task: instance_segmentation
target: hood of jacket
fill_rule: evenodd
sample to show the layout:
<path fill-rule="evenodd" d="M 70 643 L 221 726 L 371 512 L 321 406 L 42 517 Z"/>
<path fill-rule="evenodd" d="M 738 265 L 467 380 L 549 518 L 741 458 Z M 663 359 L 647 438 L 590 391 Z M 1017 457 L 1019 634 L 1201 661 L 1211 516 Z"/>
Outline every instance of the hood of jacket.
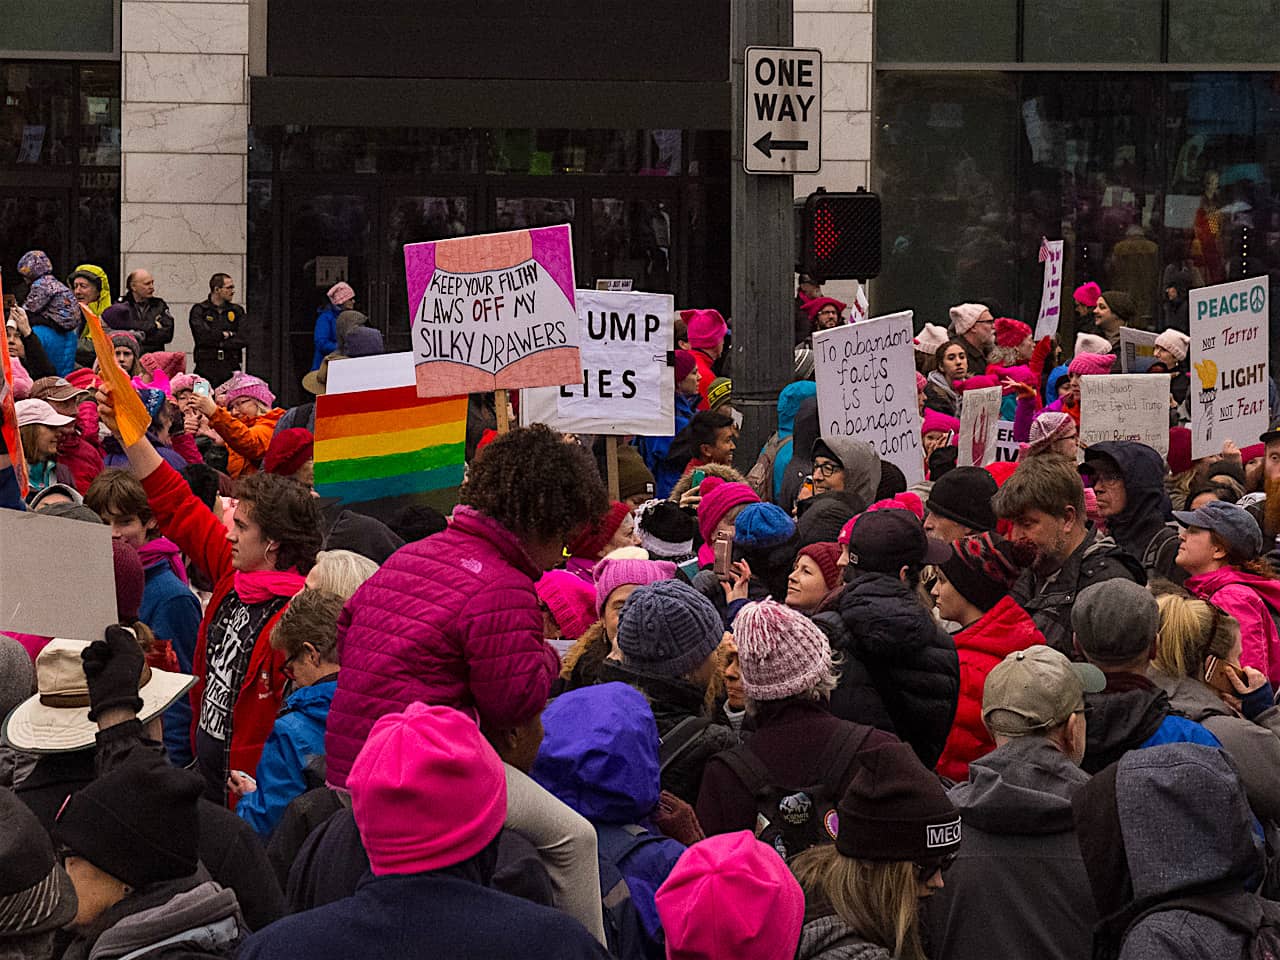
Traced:
<path fill-rule="evenodd" d="M 1140 746 L 1154 734 L 1169 713 L 1169 701 L 1165 692 L 1154 685 L 1148 688 L 1085 695 L 1089 710 L 1085 756 L 1082 766 L 1088 772 L 1095 773 L 1119 759 L 1128 752 Z"/>
<path fill-rule="evenodd" d="M 1272 611 L 1280 611 L 1280 581 L 1224 566 L 1218 570 L 1192 576 L 1185 583 L 1186 589 L 1198 596 L 1211 600 L 1213 594 L 1224 587 L 1233 584 L 1242 584 L 1255 591 Z"/>
<path fill-rule="evenodd" d="M 1205 720 L 1215 716 L 1238 717 L 1236 713 L 1222 701 L 1212 689 L 1203 683 L 1190 677 L 1175 677 L 1153 668 L 1148 671 L 1148 678 L 1166 693 L 1173 710 L 1195 722 L 1203 724 Z"/>
<path fill-rule="evenodd" d="M 1058 400 L 1057 388 L 1059 383 L 1063 378 L 1068 376 L 1068 367 L 1066 364 L 1053 368 L 1050 372 L 1046 381 L 1045 392 L 1045 403 L 1052 403 Z"/>
<path fill-rule="evenodd" d="M 1118 544 L 1140 559 L 1153 535 L 1173 519 L 1171 503 L 1164 488 L 1165 462 L 1159 453 L 1145 444 L 1125 441 L 1106 441 L 1090 446 L 1086 459 L 1106 458 L 1115 464 L 1123 479 L 1127 504 L 1120 513 L 1107 519 L 1108 532 Z"/>
<path fill-rule="evenodd" d="M 819 421 L 816 395 L 802 400 L 798 407 L 794 418 L 793 433 L 793 446 L 795 463 L 811 463 L 811 451 L 814 443 L 819 437 Z"/>
<path fill-rule="evenodd" d="M 858 658 L 890 662 L 936 642 L 941 629 L 930 612 L 923 607 L 913 590 L 896 577 L 878 573 L 863 573 L 845 587 L 839 601 L 840 615 L 848 631 L 851 643 Z"/>
<path fill-rule="evenodd" d="M 858 496 L 867 504 L 874 502 L 881 479 L 881 463 L 878 455 L 868 442 L 849 437 L 824 434 L 811 446 L 812 454 L 811 459 L 816 456 L 819 445 L 825 446 L 845 470 L 844 489 Z"/>
<path fill-rule="evenodd" d="M 969 781 L 952 789 L 949 795 L 966 825 L 990 834 L 1043 835 L 1073 831 L 1071 797 L 1091 777 L 1043 737 L 1028 736 L 1011 740 L 991 753 L 969 763 Z"/>
<path fill-rule="evenodd" d="M 33 250 L 23 254 L 18 263 L 18 273 L 29 281 L 33 281 L 41 277 L 48 275 L 52 272 L 52 264 L 50 259 L 44 251 L 38 250 Z"/>
<path fill-rule="evenodd" d="M 323 726 L 326 721 L 331 703 L 337 686 L 336 676 L 295 690 L 286 700 L 286 710 L 299 713 Z"/>
<path fill-rule="evenodd" d="M 121 918 L 98 936 L 88 955 L 89 960 L 124 960 L 149 953 L 162 946 L 229 954 L 242 935 L 241 914 L 234 892 L 210 880 L 155 902 L 146 901 L 148 906 Z M 171 885 L 157 887 L 156 894 L 161 894 Z"/>
<path fill-rule="evenodd" d="M 614 824 L 631 824 L 646 818 L 658 803 L 660 793 L 659 736 L 653 713 L 644 695 L 626 683 L 612 682 L 571 690 L 552 701 L 543 713 L 544 738 L 531 776 L 544 788 L 590 821 Z"/>
<path fill-rule="evenodd" d="M 72 273 L 72 277 L 78 273 L 86 273 L 96 277 L 100 288 L 99 297 L 93 302 L 88 305 L 99 314 L 113 303 L 110 284 L 107 274 L 102 268 L 94 264 L 85 263 L 77 266 Z M 70 278 L 67 285 L 71 287 Z"/>
<path fill-rule="evenodd" d="M 801 406 L 805 400 L 816 397 L 816 383 L 812 381 L 798 381 L 787 385 L 779 395 L 777 406 L 778 418 L 778 426 L 777 433 L 780 439 L 793 435 L 796 418 Z M 814 423 L 816 427 L 816 400 L 814 409 L 815 415 Z"/>

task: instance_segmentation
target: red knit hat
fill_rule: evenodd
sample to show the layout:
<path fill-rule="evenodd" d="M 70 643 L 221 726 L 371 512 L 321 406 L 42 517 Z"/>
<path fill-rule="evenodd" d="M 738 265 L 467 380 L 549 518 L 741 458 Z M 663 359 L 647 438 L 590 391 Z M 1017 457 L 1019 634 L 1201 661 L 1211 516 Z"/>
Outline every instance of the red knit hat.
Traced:
<path fill-rule="evenodd" d="M 1032 336 L 1032 330 L 1028 325 L 1015 319 L 1002 317 L 995 320 L 995 341 L 998 346 L 1007 347 L 1016 347 Z"/>
<path fill-rule="evenodd" d="M 291 476 L 296 473 L 310 460 L 314 459 L 314 438 L 311 432 L 303 428 L 289 428 L 274 435 L 264 458 L 263 467 L 265 472 L 282 476 Z"/>
<path fill-rule="evenodd" d="M 675 381 L 677 385 L 692 373 L 696 367 L 696 359 L 694 355 L 691 351 L 683 350 L 675 350 L 674 368 L 675 372 Z"/>
<path fill-rule="evenodd" d="M 797 557 L 808 557 L 817 565 L 823 577 L 826 588 L 830 591 L 836 588 L 841 583 L 841 573 L 838 565 L 838 561 L 842 551 L 839 544 L 823 542 L 819 542 L 804 547 L 797 552 Z"/>
<path fill-rule="evenodd" d="M 145 586 L 145 572 L 137 550 L 130 543 L 118 538 L 113 538 L 112 544 L 117 606 L 117 616 L 120 623 L 131 624 L 138 619 Z"/>
<path fill-rule="evenodd" d="M 631 508 L 628 504 L 613 500 L 606 512 L 599 520 L 586 526 L 567 546 L 570 556 L 588 559 L 595 559 L 614 536 L 626 517 L 630 514 Z"/>

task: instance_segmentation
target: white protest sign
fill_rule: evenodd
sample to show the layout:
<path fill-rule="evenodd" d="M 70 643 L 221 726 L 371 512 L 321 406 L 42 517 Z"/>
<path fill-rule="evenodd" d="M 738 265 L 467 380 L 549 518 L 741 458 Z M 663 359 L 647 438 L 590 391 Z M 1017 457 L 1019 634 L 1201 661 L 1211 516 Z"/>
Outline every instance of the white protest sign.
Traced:
<path fill-rule="evenodd" d="M 111 530 L 107 525 L 28 512 L 0 509 L 0 545 L 39 545 L 40 554 L 56 564 L 57 576 L 52 576 L 49 563 L 34 562 L 29 549 L 0 549 L 0 631 L 88 641 L 102 639 L 105 627 L 118 622 Z M 74 587 L 74 602 L 68 602 L 67 587 Z"/>
<path fill-rule="evenodd" d="M 1016 462 L 1019 458 L 1021 445 L 1014 438 L 1014 421 L 1000 420 L 997 426 L 997 437 L 995 455 L 992 462 Z"/>
<path fill-rule="evenodd" d="M 1104 441 L 1137 441 L 1152 447 L 1163 455 L 1167 455 L 1169 439 L 1169 374 L 1111 374 L 1081 376 L 1081 417 L 1078 442 L 1083 446 Z"/>
<path fill-rule="evenodd" d="M 853 437 L 870 443 L 883 460 L 891 461 L 902 470 L 909 485 L 924 480 L 921 422 L 917 403 L 911 311 L 906 311 L 814 333 L 813 340 L 820 434 Z"/>
<path fill-rule="evenodd" d="M 674 298 L 669 294 L 581 291 L 576 292 L 582 372 L 581 383 L 555 388 L 538 388 L 522 391 L 522 423 L 541 422 L 565 432 L 620 435 L 667 436 L 674 434 L 674 370 L 666 360 L 674 345 Z"/>
<path fill-rule="evenodd" d="M 965 391 L 961 412 L 957 466 L 984 466 L 996 459 L 1002 390 L 997 386 Z"/>
<path fill-rule="evenodd" d="M 1191 290 L 1189 296 L 1191 345 L 1192 389 L 1190 398 L 1193 459 L 1219 453 L 1225 440 L 1232 439 L 1239 447 L 1254 443 L 1269 426 L 1268 393 L 1268 279 L 1260 277 Z"/>
<path fill-rule="evenodd" d="M 1155 343 L 1158 334 L 1150 331 L 1139 330 L 1127 327 L 1121 327 L 1119 335 L 1119 346 L 1121 366 L 1121 372 L 1125 373 L 1134 372 L 1135 363 L 1139 357 L 1152 357 Z"/>
<path fill-rule="evenodd" d="M 334 395 L 415 385 L 414 359 L 411 351 L 365 357 L 330 360 L 327 366 L 326 393 Z"/>
<path fill-rule="evenodd" d="M 1063 241 L 1052 241 L 1042 240 L 1041 253 L 1041 261 L 1044 265 L 1041 303 L 1035 333 L 1036 339 L 1055 334 L 1059 326 L 1062 283 Z"/>

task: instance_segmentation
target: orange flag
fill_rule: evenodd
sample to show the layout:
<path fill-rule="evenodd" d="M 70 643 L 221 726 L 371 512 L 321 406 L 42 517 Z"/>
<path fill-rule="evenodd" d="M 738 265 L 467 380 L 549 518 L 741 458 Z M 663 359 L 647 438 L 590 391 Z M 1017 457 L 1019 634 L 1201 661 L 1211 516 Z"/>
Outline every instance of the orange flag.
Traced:
<path fill-rule="evenodd" d="M 4 447 L 9 454 L 21 494 L 25 498 L 29 490 L 28 472 L 18 429 L 13 388 L 12 364 L 6 337 L 0 339 L 0 408 L 3 412 L 3 424 L 2 434 Z M 3 312 L 3 285 L 0 281 L 0 312 Z"/>
<path fill-rule="evenodd" d="M 128 447 L 144 438 L 151 422 L 151 418 L 132 384 L 129 376 L 120 368 L 115 359 L 113 345 L 105 331 L 98 316 L 85 306 L 81 305 L 87 320 L 99 367 L 98 373 L 110 387 L 117 424 L 123 445 Z"/>

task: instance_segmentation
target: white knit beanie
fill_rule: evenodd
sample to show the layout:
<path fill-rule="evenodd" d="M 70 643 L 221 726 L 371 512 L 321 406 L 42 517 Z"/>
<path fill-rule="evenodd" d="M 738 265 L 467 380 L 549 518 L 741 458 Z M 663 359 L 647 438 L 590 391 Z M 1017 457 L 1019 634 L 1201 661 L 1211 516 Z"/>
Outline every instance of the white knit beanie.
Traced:
<path fill-rule="evenodd" d="M 744 605 L 733 624 L 744 691 L 749 698 L 758 702 L 779 700 L 802 694 L 812 689 L 818 681 L 832 671 L 831 643 L 812 620 L 795 610 L 771 599 Z"/>
<path fill-rule="evenodd" d="M 1084 353 L 1106 354 L 1111 351 L 1111 343 L 1105 338 L 1094 334 L 1078 333 L 1076 340 L 1073 355 Z"/>
<path fill-rule="evenodd" d="M 983 305 L 972 303 L 963 303 L 950 308 L 949 313 L 952 327 L 957 336 L 968 332 L 976 323 L 981 315 L 989 309 Z"/>
<path fill-rule="evenodd" d="M 914 339 L 914 349 L 918 352 L 931 356 L 935 354 L 938 349 L 950 339 L 948 332 L 944 327 L 929 323 L 925 323 L 919 334 Z"/>
<path fill-rule="evenodd" d="M 1190 336 L 1170 328 L 1165 330 L 1155 338 L 1155 346 L 1165 349 L 1179 362 L 1185 359 L 1190 345 Z"/>

